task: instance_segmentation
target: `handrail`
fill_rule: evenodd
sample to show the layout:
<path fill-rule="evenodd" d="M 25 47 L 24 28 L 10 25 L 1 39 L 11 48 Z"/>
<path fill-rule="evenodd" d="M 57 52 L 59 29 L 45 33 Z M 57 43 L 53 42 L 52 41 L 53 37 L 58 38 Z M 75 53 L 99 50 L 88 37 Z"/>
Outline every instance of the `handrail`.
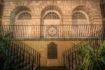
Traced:
<path fill-rule="evenodd" d="M 91 39 L 84 41 L 84 40 L 78 43 L 79 44 L 73 44 L 75 45 L 71 48 L 67 50 L 63 53 L 64 65 L 67 69 L 68 70 L 76 70 L 82 62 L 83 60 L 82 56 L 79 54 L 79 49 L 80 49 L 82 44 L 86 45 L 89 44 L 94 48 L 99 48 L 98 45 L 95 45 L 101 43 L 102 42 L 99 42 L 103 40 L 99 38 L 100 39 L 95 40 Z M 94 43 L 95 41 L 95 44 Z"/>
<path fill-rule="evenodd" d="M 81 47 L 80 45 L 84 43 L 82 42 L 86 42 L 87 41 L 83 41 L 77 44 L 73 44 L 75 45 L 71 48 L 67 50 L 63 53 L 64 65 L 67 69 L 68 70 L 76 70 L 82 62 L 83 60 L 82 56 L 78 53 L 80 53 L 79 50 Z M 86 44 L 90 43 L 89 42 L 88 40 Z"/>
<path fill-rule="evenodd" d="M 63 54 L 64 65 L 67 69 L 68 70 L 75 70 L 82 64 L 83 60 L 83 58 L 81 54 L 80 53 L 80 48 L 82 47 L 82 43 L 84 45 L 89 45 L 89 44 L 95 49 L 99 48 L 99 43 L 101 43 L 100 40 L 90 40 L 86 41 L 83 41 L 77 44 L 73 44 L 75 45 L 71 48 L 65 51 Z M 95 42 L 95 43 L 94 44 L 94 42 Z"/>
<path fill-rule="evenodd" d="M 35 50 L 31 48 L 20 42 L 13 41 L 9 41 L 11 42 L 7 45 L 9 50 L 11 54 L 10 61 L 10 63 L 15 63 L 16 67 L 17 65 L 17 70 L 20 70 L 20 68 L 24 70 L 37 70 L 35 69 L 40 67 L 40 53 L 39 53 Z"/>
<path fill-rule="evenodd" d="M 3 30 L 2 34 L 5 35 L 6 32 L 11 32 L 12 36 L 13 37 L 9 39 L 14 40 L 19 40 L 24 39 L 22 40 L 33 39 L 69 39 L 73 38 L 82 39 L 87 39 L 91 38 L 89 39 L 93 38 L 94 39 L 101 38 L 103 34 L 103 28 L 102 24 L 86 24 L 72 25 L 74 24 L 66 25 L 26 25 L 22 24 L 24 25 L 2 25 L 1 27 Z"/>

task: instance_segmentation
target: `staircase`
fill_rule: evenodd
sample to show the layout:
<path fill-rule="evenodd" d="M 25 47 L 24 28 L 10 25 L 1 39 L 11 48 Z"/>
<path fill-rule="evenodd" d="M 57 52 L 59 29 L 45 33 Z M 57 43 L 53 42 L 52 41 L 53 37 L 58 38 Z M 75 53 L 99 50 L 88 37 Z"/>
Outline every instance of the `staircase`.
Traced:
<path fill-rule="evenodd" d="M 41 67 L 41 70 L 66 70 L 65 67 L 61 66 L 57 67 Z"/>
<path fill-rule="evenodd" d="M 85 45 L 89 45 L 90 43 L 91 47 L 93 47 L 95 49 L 100 47 L 100 42 L 101 44 L 100 40 L 92 40 L 88 41 L 81 41 L 81 42 L 77 44 L 73 44 L 75 45 L 71 48 L 67 50 L 63 53 L 64 65 L 65 66 L 67 70 L 78 70 L 78 69 L 82 63 L 83 62 L 83 58 L 80 53 L 80 51 L 79 51 L 82 46 L 83 48 L 83 44 L 85 47 Z"/>
<path fill-rule="evenodd" d="M 39 70 L 38 69 L 40 66 L 40 54 L 37 52 L 35 52 L 37 51 L 29 47 L 22 43 L 14 42 L 10 42 L 10 44 L 8 44 L 8 49 L 10 53 L 10 57 L 8 58 L 9 60 L 8 64 L 9 63 L 7 66 L 8 66 L 9 64 L 10 68 L 7 69 L 9 70 L 37 70 L 35 69 Z M 12 67 L 11 66 L 14 66 L 14 68 Z"/>

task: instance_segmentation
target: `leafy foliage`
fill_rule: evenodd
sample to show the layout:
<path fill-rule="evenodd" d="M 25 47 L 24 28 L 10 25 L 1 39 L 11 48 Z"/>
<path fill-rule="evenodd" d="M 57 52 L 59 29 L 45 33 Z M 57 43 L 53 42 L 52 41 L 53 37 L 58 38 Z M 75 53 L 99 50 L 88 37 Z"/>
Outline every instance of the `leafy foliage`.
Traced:
<path fill-rule="evenodd" d="M 0 63 L 0 69 L 3 70 L 16 70 L 15 65 L 10 65 L 11 59 L 10 61 L 11 54 L 7 45 L 10 43 L 9 40 L 9 38 L 11 34 L 10 32 L 5 32 L 7 33 L 2 35 L 1 33 L 0 38 L 0 61 L 1 65 Z M 3 31 L 1 27 L 0 28 L 0 33 L 4 32 Z"/>
<path fill-rule="evenodd" d="M 83 62 L 79 69 L 80 70 L 104 70 L 105 68 L 105 44 L 103 43 L 100 44 L 99 48 L 92 48 L 94 47 L 90 45 L 92 44 L 87 43 L 89 44 L 82 44 L 80 50 L 80 52 L 83 58 Z"/>

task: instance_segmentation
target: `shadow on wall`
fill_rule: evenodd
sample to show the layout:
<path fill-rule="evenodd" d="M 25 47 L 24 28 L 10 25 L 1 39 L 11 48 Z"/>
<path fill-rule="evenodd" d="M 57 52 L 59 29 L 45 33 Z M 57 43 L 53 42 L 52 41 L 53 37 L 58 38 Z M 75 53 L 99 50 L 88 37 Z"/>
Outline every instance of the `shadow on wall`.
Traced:
<path fill-rule="evenodd" d="M 1 2 L 3 1 L 0 1 L 0 26 L 1 24 L 2 21 L 1 21 L 3 13 L 3 4 Z"/>
<path fill-rule="evenodd" d="M 105 36 L 105 0 L 100 0 L 100 3 L 101 13 L 103 20 L 103 36 Z M 105 38 L 104 37 L 104 39 L 105 39 Z"/>

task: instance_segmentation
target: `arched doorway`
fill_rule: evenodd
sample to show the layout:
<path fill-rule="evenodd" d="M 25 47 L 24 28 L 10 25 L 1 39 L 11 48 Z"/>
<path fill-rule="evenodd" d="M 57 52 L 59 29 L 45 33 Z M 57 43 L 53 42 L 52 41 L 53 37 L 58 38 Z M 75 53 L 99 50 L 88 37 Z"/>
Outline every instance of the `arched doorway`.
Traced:
<path fill-rule="evenodd" d="M 57 51 L 58 53 L 57 48 L 57 44 L 53 43 L 55 42 L 50 42 L 52 43 L 48 44 L 47 54 L 47 58 L 50 59 L 57 59 L 58 56 L 56 55 L 58 55 Z"/>
<path fill-rule="evenodd" d="M 58 45 L 56 43 L 52 42 L 50 42 L 47 47 L 47 66 L 60 66 L 60 61 L 58 57 L 59 56 L 58 51 Z"/>

